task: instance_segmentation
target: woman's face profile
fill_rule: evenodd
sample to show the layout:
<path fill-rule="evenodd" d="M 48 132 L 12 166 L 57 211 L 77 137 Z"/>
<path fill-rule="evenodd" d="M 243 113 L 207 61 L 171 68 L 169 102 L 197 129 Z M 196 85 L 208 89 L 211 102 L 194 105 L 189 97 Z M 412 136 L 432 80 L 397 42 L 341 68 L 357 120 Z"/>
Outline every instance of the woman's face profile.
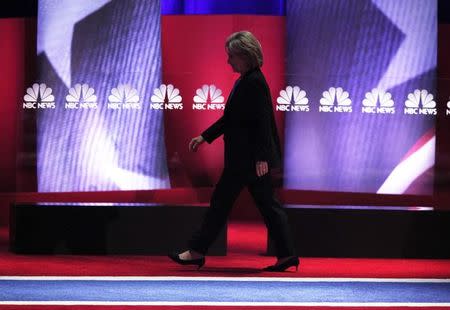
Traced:
<path fill-rule="evenodd" d="M 232 67 L 233 71 L 242 74 L 246 72 L 248 67 L 244 55 L 231 52 L 232 51 L 227 50 L 228 60 L 227 59 L 228 64 Z"/>

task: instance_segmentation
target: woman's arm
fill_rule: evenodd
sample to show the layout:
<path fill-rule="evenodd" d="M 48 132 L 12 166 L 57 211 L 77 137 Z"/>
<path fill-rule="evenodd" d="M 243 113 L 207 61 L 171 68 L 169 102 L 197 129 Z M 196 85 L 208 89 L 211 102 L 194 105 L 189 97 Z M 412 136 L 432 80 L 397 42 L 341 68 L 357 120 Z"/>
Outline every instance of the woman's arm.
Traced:
<path fill-rule="evenodd" d="M 254 80 L 249 85 L 249 90 L 251 105 L 251 113 L 253 121 L 255 127 L 253 132 L 255 143 L 255 162 L 267 162 L 270 160 L 272 127 L 271 124 L 271 103 L 267 93 L 266 85 L 262 81 Z"/>
<path fill-rule="evenodd" d="M 210 144 L 211 143 L 217 138 L 224 133 L 224 127 L 225 123 L 224 116 L 220 118 L 213 124 L 200 135 L 204 138 L 204 140 Z"/>

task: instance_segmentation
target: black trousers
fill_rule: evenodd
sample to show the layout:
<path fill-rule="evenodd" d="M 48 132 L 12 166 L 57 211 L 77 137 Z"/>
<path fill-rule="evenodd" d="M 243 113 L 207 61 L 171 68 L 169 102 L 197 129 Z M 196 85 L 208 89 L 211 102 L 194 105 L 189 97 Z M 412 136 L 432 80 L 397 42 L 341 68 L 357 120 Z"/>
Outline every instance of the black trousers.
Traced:
<path fill-rule="evenodd" d="M 286 213 L 274 196 L 272 182 L 270 174 L 268 173 L 261 177 L 257 177 L 256 173 L 250 174 L 246 174 L 238 173 L 225 169 L 222 174 L 215 188 L 211 198 L 210 206 L 204 217 L 202 224 L 199 230 L 195 232 L 189 242 L 189 248 L 206 256 L 208 249 L 223 228 L 234 203 L 242 189 L 247 186 L 263 218 L 271 238 L 274 241 L 276 249 L 276 256 L 279 258 L 295 255 Z"/>

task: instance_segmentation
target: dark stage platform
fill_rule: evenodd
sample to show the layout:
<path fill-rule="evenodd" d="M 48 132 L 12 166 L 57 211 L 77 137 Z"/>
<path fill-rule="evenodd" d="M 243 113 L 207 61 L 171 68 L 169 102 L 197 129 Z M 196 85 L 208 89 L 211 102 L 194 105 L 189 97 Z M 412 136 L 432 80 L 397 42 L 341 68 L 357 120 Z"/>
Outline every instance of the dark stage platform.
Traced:
<path fill-rule="evenodd" d="M 315 206 L 285 205 L 298 255 L 302 257 L 371 258 L 450 258 L 450 212 L 436 211 L 429 207 L 374 207 L 340 206 L 327 207 Z M 268 245 L 268 254 L 274 254 L 273 244 L 269 238 Z"/>
<path fill-rule="evenodd" d="M 102 203 L 47 203 L 37 204 L 18 203 L 11 205 L 10 250 L 16 253 L 33 254 L 137 254 L 166 255 L 168 251 L 185 249 L 187 240 L 197 226 L 198 227 L 208 204 L 189 205 Z M 431 208 L 381 207 L 337 207 L 294 205 L 285 205 L 288 215 L 298 255 L 302 257 L 397 258 L 450 258 L 450 212 L 435 211 Z M 224 229 L 210 250 L 209 255 L 227 255 L 227 233 Z M 273 255 L 273 245 L 269 238 L 267 249 L 268 255 Z"/>
<path fill-rule="evenodd" d="M 110 203 L 21 203 L 11 205 L 10 238 L 10 250 L 16 253 L 31 254 L 137 254 L 164 255 L 171 251 L 185 249 L 189 237 L 200 224 L 208 204 L 187 205 L 140 204 Z M 225 228 L 210 249 L 210 255 L 226 255 L 227 234 Z"/>

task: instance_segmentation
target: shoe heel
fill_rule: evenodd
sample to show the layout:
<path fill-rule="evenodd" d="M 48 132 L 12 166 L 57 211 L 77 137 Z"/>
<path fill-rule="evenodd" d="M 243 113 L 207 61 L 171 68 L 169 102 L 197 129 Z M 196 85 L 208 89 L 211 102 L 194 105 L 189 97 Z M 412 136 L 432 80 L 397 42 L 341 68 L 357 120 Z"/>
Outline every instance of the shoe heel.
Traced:
<path fill-rule="evenodd" d="M 197 270 L 199 270 L 203 267 L 205 263 L 205 259 L 203 259 L 199 262 Z"/>

